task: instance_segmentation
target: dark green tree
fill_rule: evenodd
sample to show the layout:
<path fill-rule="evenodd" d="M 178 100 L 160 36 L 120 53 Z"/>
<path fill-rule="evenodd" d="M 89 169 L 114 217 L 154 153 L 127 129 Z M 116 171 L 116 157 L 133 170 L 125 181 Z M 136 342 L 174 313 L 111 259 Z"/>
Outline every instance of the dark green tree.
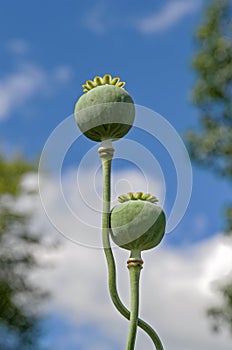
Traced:
<path fill-rule="evenodd" d="M 37 286 L 30 282 L 29 278 L 31 270 L 39 266 L 35 254 L 37 248 L 43 246 L 42 240 L 38 234 L 30 232 L 30 225 L 32 213 L 25 213 L 20 206 L 20 199 L 25 192 L 22 186 L 22 181 L 25 175 L 31 172 L 35 172 L 35 168 L 29 163 L 22 158 L 7 160 L 0 154 L 0 349 L 9 350 L 38 349 L 37 339 L 39 334 L 39 318 L 37 315 L 39 302 L 48 295 Z M 37 194 L 30 193 L 26 195 L 32 196 Z"/>
<path fill-rule="evenodd" d="M 229 0 L 210 0 L 208 4 L 203 22 L 196 31 L 196 41 L 198 50 L 193 61 L 193 67 L 196 74 L 196 83 L 193 89 L 193 100 L 200 113 L 199 130 L 187 132 L 187 137 L 190 154 L 194 161 L 226 179 L 232 183 L 232 2 Z M 219 330 L 225 324 L 229 327 L 232 334 L 232 284 L 224 284 L 219 285 L 218 290 L 222 297 L 222 304 L 218 306 L 213 307 L 208 310 L 208 315 L 212 318 L 214 329 Z M 232 204 L 228 203 L 226 213 L 226 221 L 225 230 L 229 235 L 232 231 Z"/>

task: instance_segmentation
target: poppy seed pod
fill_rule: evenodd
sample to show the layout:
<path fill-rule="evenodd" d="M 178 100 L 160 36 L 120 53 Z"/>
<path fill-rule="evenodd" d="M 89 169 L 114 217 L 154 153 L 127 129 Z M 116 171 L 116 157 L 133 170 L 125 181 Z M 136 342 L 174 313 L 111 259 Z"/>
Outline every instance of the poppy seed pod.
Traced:
<path fill-rule="evenodd" d="M 123 87 L 125 83 L 119 81 L 119 78 L 112 78 L 108 73 L 103 78 L 96 76 L 93 81 L 89 80 L 83 86 L 85 93 L 80 97 L 76 103 L 74 113 L 75 119 L 79 128 L 84 135 L 94 141 L 101 142 L 105 140 L 117 140 L 127 134 L 133 124 L 135 116 L 135 109 L 133 99 Z"/>
<path fill-rule="evenodd" d="M 141 251 L 153 248 L 159 244 L 164 236 L 166 221 L 165 215 L 161 207 L 157 206 L 157 198 L 149 194 L 144 194 L 141 192 L 135 193 L 128 193 L 128 195 L 123 195 L 119 197 L 120 204 L 112 209 L 110 217 L 110 226 L 111 236 L 114 243 L 123 248 L 129 250 L 136 250 Z"/>

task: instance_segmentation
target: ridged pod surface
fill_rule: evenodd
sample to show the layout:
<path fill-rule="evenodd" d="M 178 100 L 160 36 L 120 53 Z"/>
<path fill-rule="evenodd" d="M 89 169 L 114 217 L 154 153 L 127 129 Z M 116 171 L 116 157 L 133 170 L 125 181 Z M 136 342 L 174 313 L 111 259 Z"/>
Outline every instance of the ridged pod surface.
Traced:
<path fill-rule="evenodd" d="M 151 195 L 140 193 L 134 194 L 130 193 L 127 195 L 120 196 L 119 199 L 122 203 L 112 209 L 110 219 L 110 226 L 111 236 L 114 243 L 123 248 L 129 250 L 137 250 L 141 251 L 153 248 L 159 244 L 164 236 L 166 221 L 165 215 L 161 207 L 156 204 L 157 199 Z M 148 199 L 142 199 L 146 197 Z"/>
<path fill-rule="evenodd" d="M 116 140 L 121 138 L 128 133 L 133 124 L 135 116 L 135 109 L 133 99 L 123 87 L 125 83 L 119 82 L 119 78 L 113 78 L 107 73 L 103 78 L 99 77 L 95 77 L 93 81 L 88 80 L 83 86 L 85 94 L 80 97 L 75 106 L 74 115 L 78 126 L 84 135 L 94 141 L 100 142 L 106 140 Z"/>

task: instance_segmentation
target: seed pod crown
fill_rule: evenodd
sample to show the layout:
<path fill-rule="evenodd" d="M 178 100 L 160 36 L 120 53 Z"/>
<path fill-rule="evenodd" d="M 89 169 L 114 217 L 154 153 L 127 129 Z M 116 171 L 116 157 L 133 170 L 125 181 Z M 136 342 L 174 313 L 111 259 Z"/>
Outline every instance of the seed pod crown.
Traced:
<path fill-rule="evenodd" d="M 128 202 L 126 201 L 133 200 L 139 200 L 148 201 L 152 203 L 157 203 L 158 201 L 157 197 L 156 197 L 152 195 L 147 193 L 145 194 L 142 192 L 132 193 L 134 192 L 129 192 L 126 194 L 121 195 L 118 197 L 118 201 L 121 203 Z"/>
<path fill-rule="evenodd" d="M 119 77 L 111 78 L 113 77 L 109 74 L 105 74 L 103 77 L 97 76 L 92 80 L 87 80 L 86 83 L 82 85 L 83 89 L 83 93 L 84 91 L 85 93 L 99 86 L 106 85 L 110 85 L 118 87 L 122 87 L 121 88 L 125 86 L 125 82 L 120 81 L 120 79 Z"/>

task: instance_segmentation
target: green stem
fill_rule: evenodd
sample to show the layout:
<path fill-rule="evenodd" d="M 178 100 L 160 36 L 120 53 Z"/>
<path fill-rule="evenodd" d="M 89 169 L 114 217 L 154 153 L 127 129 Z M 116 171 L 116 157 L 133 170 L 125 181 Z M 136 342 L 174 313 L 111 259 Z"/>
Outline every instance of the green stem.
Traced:
<path fill-rule="evenodd" d="M 124 306 L 119 297 L 117 289 L 116 276 L 116 268 L 114 258 L 111 247 L 110 243 L 109 234 L 110 210 L 111 202 L 110 204 L 111 196 L 111 166 L 113 155 L 113 151 L 111 156 L 107 152 L 105 153 L 99 149 L 99 153 L 102 160 L 103 184 L 103 203 L 102 226 L 102 241 L 106 259 L 108 267 L 108 280 L 109 290 L 112 301 L 116 308 L 125 318 L 130 319 L 130 313 L 128 309 Z M 142 320 L 138 318 L 138 326 L 144 330 L 148 334 L 152 340 L 157 350 L 164 350 L 163 346 L 159 338 L 158 334 L 154 331 L 152 327 Z"/>
<path fill-rule="evenodd" d="M 130 264 L 129 260 L 128 266 L 130 274 L 130 283 L 131 297 L 130 295 L 131 301 L 130 323 L 127 344 L 127 350 L 134 350 L 135 343 L 137 330 L 138 321 L 139 305 L 139 285 L 140 273 L 142 266 L 139 264 Z"/>

